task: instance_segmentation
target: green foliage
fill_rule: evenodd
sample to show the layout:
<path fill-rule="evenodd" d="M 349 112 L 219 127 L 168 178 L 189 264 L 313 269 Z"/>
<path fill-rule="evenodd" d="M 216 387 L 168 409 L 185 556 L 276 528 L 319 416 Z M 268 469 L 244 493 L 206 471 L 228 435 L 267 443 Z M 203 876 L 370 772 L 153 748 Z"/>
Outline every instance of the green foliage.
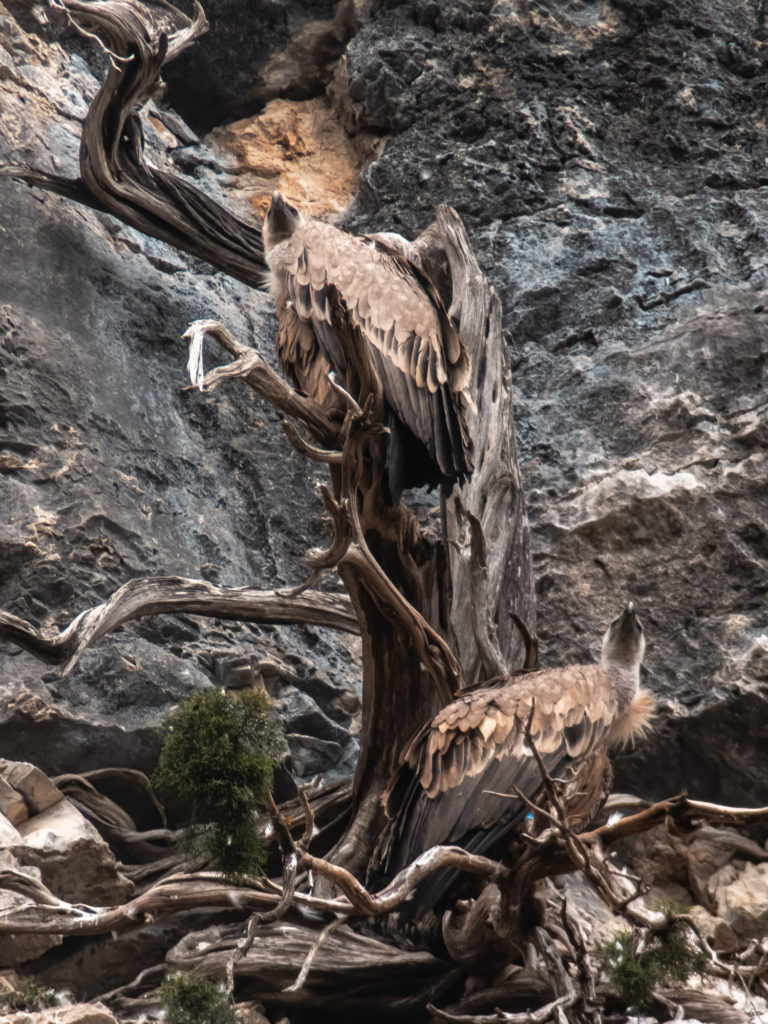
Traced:
<path fill-rule="evenodd" d="M 41 984 L 32 976 L 20 978 L 18 986 L 13 992 L 0 992 L 0 1007 L 6 1008 L 11 1011 L 38 1011 L 58 1004 L 58 998 L 55 992 Z"/>
<path fill-rule="evenodd" d="M 260 691 L 244 691 L 237 700 L 218 688 L 197 693 L 182 702 L 166 719 L 162 726 L 164 741 L 153 783 L 161 794 L 181 799 L 192 808 L 192 822 L 187 833 L 189 841 L 199 845 L 217 868 L 235 882 L 262 871 L 265 855 L 264 845 L 255 833 L 255 816 L 271 787 L 274 767 L 281 759 L 284 743 L 279 725 L 271 715 L 268 697 Z M 200 825 L 213 825 L 203 832 Z"/>
<path fill-rule="evenodd" d="M 177 974 L 167 975 L 159 989 L 160 1001 L 165 1013 L 166 1024 L 237 1024 L 237 1018 L 225 991 L 208 979 Z"/>
<path fill-rule="evenodd" d="M 650 1003 L 654 989 L 678 982 L 684 982 L 692 974 L 704 975 L 710 965 L 706 952 L 689 944 L 684 923 L 669 916 L 666 927 L 645 937 L 641 947 L 641 934 L 627 931 L 620 933 L 603 948 L 603 967 L 613 990 L 630 1006 L 644 1008 Z"/>

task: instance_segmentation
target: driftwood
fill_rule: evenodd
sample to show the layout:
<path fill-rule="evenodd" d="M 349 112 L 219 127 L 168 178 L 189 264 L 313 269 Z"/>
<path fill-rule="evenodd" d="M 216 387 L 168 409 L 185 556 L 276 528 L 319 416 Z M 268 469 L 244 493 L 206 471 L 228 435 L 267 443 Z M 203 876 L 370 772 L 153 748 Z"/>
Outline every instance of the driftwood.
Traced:
<path fill-rule="evenodd" d="M 192 21 L 169 4 L 148 7 L 130 0 L 67 0 L 51 4 L 52 9 L 64 10 L 77 26 L 85 24 L 106 41 L 111 58 L 107 77 L 85 117 L 80 146 L 80 176 L 76 181 L 28 167 L 4 167 L 4 174 L 116 216 L 125 223 L 204 260 L 250 285 L 261 286 L 265 269 L 259 229 L 243 221 L 179 177 L 152 167 L 144 160 L 140 110 L 158 91 L 163 66 L 193 44 L 208 28 L 204 13 L 197 2 Z"/>

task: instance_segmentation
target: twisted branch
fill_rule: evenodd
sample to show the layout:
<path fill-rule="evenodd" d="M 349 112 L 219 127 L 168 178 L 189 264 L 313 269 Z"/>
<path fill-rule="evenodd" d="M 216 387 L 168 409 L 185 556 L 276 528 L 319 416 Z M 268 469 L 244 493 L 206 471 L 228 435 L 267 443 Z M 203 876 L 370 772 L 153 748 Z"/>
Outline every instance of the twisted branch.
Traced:
<path fill-rule="evenodd" d="M 145 161 L 143 134 L 139 111 L 159 90 L 163 66 L 181 53 L 207 30 L 207 21 L 198 2 L 191 20 L 166 2 L 152 6 L 119 0 L 50 0 L 53 10 L 64 10 L 70 20 L 90 22 L 108 40 L 104 47 L 111 56 L 107 77 L 85 116 L 80 147 L 80 178 L 73 180 L 21 165 L 2 168 L 2 175 L 67 197 L 101 211 L 111 213 L 130 226 L 204 260 L 249 285 L 263 287 L 266 272 L 259 228 L 234 216 L 227 209 L 178 176 L 152 167 Z"/>

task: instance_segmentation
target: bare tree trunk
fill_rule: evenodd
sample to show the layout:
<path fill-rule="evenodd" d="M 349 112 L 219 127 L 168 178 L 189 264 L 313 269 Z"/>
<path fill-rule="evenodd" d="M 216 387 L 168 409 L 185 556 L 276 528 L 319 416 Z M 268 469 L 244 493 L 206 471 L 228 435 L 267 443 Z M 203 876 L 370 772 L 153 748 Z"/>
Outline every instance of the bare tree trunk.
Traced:
<path fill-rule="evenodd" d="M 207 375 L 201 384 L 210 387 L 239 375 L 279 409 L 298 420 L 323 451 L 288 431 L 298 450 L 331 466 L 335 497 L 324 496 L 336 533 L 327 553 L 313 553 L 314 565 L 336 566 L 346 585 L 363 644 L 363 723 L 351 823 L 329 858 L 358 874 L 363 871 L 382 826 L 381 796 L 408 738 L 463 686 L 522 665 L 525 646 L 512 621 L 515 614 L 534 632 L 534 600 L 524 504 L 515 454 L 509 366 L 502 335 L 499 300 L 480 270 L 459 217 L 449 207 L 439 207 L 436 220 L 411 247 L 415 257 L 440 285 L 473 362 L 472 379 L 476 411 L 471 422 L 476 468 L 471 479 L 445 496 L 443 533 L 426 531 L 403 504 L 391 505 L 383 492 L 384 452 L 381 430 L 381 386 L 366 354 L 344 339 L 350 408 L 342 428 L 334 424 L 316 404 L 277 381 L 256 353 L 237 342 L 221 325 L 193 324 L 192 334 L 213 333 L 236 358 L 233 364 Z M 65 9 L 106 35 L 114 55 L 106 79 L 85 119 L 80 155 L 80 178 L 73 182 L 28 168 L 5 169 L 20 180 L 84 201 L 174 245 L 251 284 L 261 284 L 264 266 L 259 232 L 181 179 L 147 165 L 144 156 L 139 111 L 156 90 L 163 64 L 193 42 L 206 25 L 199 7 L 192 23 L 166 5 L 152 12 L 138 0 L 62 0 Z M 348 630 L 348 612 L 313 594 L 311 601 L 282 602 L 279 616 L 320 616 Z M 78 639 L 75 656 L 88 641 L 115 627 L 119 614 L 89 614 L 93 628 Z M 252 598 L 253 617 L 278 614 L 262 594 Z M 26 645 L 44 657 L 53 641 L 36 639 Z M 5 621 L 5 635 L 19 640 L 19 624 Z M 222 594 L 208 606 L 220 615 Z M 181 610 L 190 593 L 176 595 Z"/>

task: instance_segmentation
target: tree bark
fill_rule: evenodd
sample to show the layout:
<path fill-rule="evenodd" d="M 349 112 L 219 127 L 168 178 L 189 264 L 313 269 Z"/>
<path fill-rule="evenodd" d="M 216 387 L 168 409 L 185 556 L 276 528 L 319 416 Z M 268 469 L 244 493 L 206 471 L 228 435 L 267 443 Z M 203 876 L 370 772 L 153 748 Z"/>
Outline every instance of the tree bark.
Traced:
<path fill-rule="evenodd" d="M 347 364 L 348 414 L 342 426 L 329 419 L 318 406 L 278 380 L 257 353 L 238 343 L 224 327 L 206 321 L 192 326 L 192 379 L 205 389 L 239 375 L 281 411 L 299 421 L 313 441 L 288 431 L 300 451 L 330 465 L 335 497 L 323 498 L 333 520 L 334 539 L 326 552 L 312 553 L 314 565 L 336 566 L 346 586 L 363 645 L 363 720 L 351 822 L 329 858 L 358 875 L 364 870 L 382 827 L 381 796 L 406 742 L 460 687 L 522 664 L 525 645 L 512 620 L 515 615 L 534 633 L 534 599 L 525 509 L 515 451 L 509 365 L 502 336 L 499 300 L 480 270 L 459 216 L 449 207 L 439 207 L 436 221 L 412 245 L 413 256 L 437 281 L 472 359 L 474 475 L 443 498 L 443 531 L 426 529 L 403 504 L 391 505 L 386 494 L 380 384 L 367 355 L 341 332 Z M 191 22 L 167 6 L 153 12 L 137 0 L 61 0 L 65 10 L 104 31 L 114 55 L 106 79 L 85 119 L 80 155 L 80 177 L 75 183 L 24 167 L 6 170 L 23 181 L 71 196 L 210 262 L 213 266 L 255 286 L 262 284 L 264 265 L 259 232 L 179 178 L 151 167 L 145 161 L 139 111 L 158 86 L 162 66 L 205 30 L 200 9 Z M 172 592 L 146 599 L 129 590 L 90 612 L 56 639 L 4 617 L 5 635 L 45 658 L 71 660 L 84 645 L 128 618 L 172 608 L 231 617 L 278 616 L 271 621 L 318 621 L 344 629 L 353 628 L 348 605 L 312 592 L 287 600 L 252 594 L 244 604 L 191 581 L 168 581 Z M 213 333 L 236 360 L 203 378 L 199 355 L 203 333 Z"/>

